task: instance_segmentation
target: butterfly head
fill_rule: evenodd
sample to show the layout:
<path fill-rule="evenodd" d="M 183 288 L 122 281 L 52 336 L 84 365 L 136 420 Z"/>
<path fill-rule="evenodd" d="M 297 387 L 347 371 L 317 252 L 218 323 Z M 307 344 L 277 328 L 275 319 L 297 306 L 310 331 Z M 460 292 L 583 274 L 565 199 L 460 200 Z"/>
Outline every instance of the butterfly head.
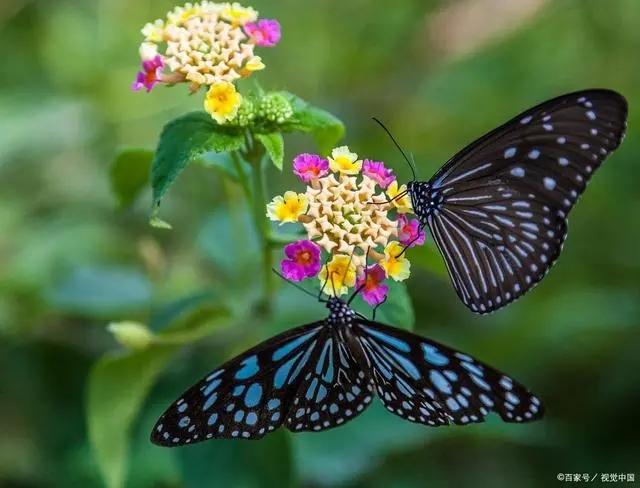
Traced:
<path fill-rule="evenodd" d="M 345 301 L 337 297 L 331 297 L 327 300 L 326 305 L 330 312 L 327 322 L 331 325 L 347 325 L 352 322 L 356 315 L 355 313 Z"/>
<path fill-rule="evenodd" d="M 410 195 L 411 203 L 415 213 L 418 217 L 422 224 L 426 224 L 427 217 L 442 204 L 442 196 L 433 191 L 432 185 L 428 182 L 418 181 L 412 181 L 407 184 L 407 189 Z"/>

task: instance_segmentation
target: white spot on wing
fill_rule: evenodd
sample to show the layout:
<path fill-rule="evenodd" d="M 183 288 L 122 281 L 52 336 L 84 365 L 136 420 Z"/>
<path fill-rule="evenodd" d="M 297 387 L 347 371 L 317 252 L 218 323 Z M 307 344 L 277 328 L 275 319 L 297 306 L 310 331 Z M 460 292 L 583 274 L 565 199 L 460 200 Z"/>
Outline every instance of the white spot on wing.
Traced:
<path fill-rule="evenodd" d="M 556 183 L 555 179 L 548 177 L 544 177 L 543 181 L 545 188 L 549 190 L 552 190 L 556 187 Z"/>

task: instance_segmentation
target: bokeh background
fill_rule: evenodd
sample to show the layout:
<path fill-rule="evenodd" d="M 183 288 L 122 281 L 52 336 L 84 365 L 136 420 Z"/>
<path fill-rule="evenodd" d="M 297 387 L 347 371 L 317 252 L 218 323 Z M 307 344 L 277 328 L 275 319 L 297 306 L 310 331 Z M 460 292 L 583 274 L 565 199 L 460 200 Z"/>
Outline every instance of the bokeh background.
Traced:
<path fill-rule="evenodd" d="M 404 178 L 410 173 L 370 116 L 380 116 L 415 158 L 425 179 L 462 146 L 527 107 L 558 94 L 582 88 L 607 87 L 618 90 L 630 100 L 629 132 L 621 148 L 607 161 L 572 214 L 569 236 L 557 266 L 534 291 L 508 308 L 485 318 L 472 315 L 458 300 L 432 244 L 412 253 L 413 273 L 408 286 L 415 310 L 415 331 L 473 354 L 522 380 L 544 399 L 549 413 L 542 423 L 505 425 L 495 419 L 476 426 L 429 429 L 403 422 L 374 407 L 346 427 L 319 434 L 276 433 L 259 442 L 211 442 L 172 451 L 150 445 L 147 436 L 156 417 L 182 390 L 221 361 L 277 331 L 325 313 L 311 299 L 288 287 L 280 287 L 277 316 L 267 322 L 250 314 L 257 282 L 251 270 L 257 252 L 238 189 L 210 168 L 192 164 L 168 194 L 161 212 L 175 227 L 167 232 L 148 226 L 150 195 L 147 190 L 131 209 L 120 210 L 109 186 L 110 163 L 120 147 L 153 148 L 164 122 L 200 106 L 201 96 L 187 97 L 184 87 L 134 94 L 128 88 L 138 67 L 139 28 L 172 7 L 171 1 L 130 0 L 3 0 L 0 4 L 1 83 L 0 92 L 0 485 L 13 487 L 74 486 L 188 487 L 335 486 L 356 487 L 555 486 L 557 473 L 634 473 L 639 478 L 640 344 L 640 190 L 640 3 L 636 0 L 405 0 L 401 2 L 257 0 L 253 3 L 263 17 L 278 18 L 284 27 L 281 45 L 263 54 L 268 68 L 258 75 L 264 88 L 288 90 L 338 115 L 347 124 L 346 142 L 360 154 L 387 162 Z M 188 332 L 179 340 L 132 353 L 118 344 L 105 325 L 116 320 L 137 320 L 156 330 L 177 327 Z M 291 187 L 290 160 L 297 152 L 315 150 L 309 137 L 287 136 L 285 172 L 270 174 L 270 195 Z"/>

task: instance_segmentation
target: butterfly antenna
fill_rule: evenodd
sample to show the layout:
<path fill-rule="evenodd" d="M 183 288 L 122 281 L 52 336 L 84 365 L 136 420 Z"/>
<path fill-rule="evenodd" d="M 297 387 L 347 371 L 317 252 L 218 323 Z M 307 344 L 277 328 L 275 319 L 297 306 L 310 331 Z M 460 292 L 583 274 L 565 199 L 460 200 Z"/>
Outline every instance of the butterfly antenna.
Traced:
<path fill-rule="evenodd" d="M 301 286 L 297 284 L 291 280 L 285 277 L 275 269 L 273 267 L 272 270 L 274 274 L 275 274 L 296 288 L 308 295 L 312 296 L 313 298 L 317 298 L 315 295 Z"/>
<path fill-rule="evenodd" d="M 373 308 L 372 317 L 372 321 L 375 321 L 376 313 L 378 308 L 385 303 L 388 297 L 386 295 L 385 298 Z"/>
<path fill-rule="evenodd" d="M 404 151 L 397 141 L 386 126 L 378 119 L 376 117 L 372 117 L 373 120 L 380 125 L 390 138 L 394 144 L 400 152 L 409 166 L 412 172 L 413 177 L 413 181 L 416 181 L 417 177 L 415 168 L 410 159 L 409 159 Z"/>

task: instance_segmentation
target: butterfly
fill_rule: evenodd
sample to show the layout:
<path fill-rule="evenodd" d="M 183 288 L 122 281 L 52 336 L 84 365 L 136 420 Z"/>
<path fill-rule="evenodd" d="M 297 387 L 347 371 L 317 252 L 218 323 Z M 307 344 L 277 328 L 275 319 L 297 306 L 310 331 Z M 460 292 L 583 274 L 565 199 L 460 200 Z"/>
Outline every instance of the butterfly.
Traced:
<path fill-rule="evenodd" d="M 320 431 L 340 426 L 361 414 L 377 396 L 390 412 L 407 420 L 429 426 L 455 424 L 462 425 L 480 422 L 491 412 L 497 412 L 505 422 L 526 422 L 540 419 L 544 413 L 540 400 L 514 379 L 471 357 L 439 343 L 368 319 L 355 311 L 343 299 L 332 297 L 324 301 L 330 312 L 326 319 L 288 330 L 246 351 L 217 368 L 181 395 L 161 416 L 152 430 L 151 441 L 161 446 L 174 447 L 214 439 L 244 438 L 257 439 L 282 426 L 293 432 Z"/>
<path fill-rule="evenodd" d="M 423 227 L 428 227 L 445 263 L 454 288 L 464 304 L 474 312 L 482 314 L 494 311 L 521 297 L 543 278 L 558 258 L 567 234 L 567 217 L 592 176 L 606 158 L 620 145 L 626 129 L 627 103 L 623 96 L 613 91 L 602 89 L 592 89 L 560 96 L 529 109 L 469 145 L 455 155 L 427 182 L 416 180 L 413 165 L 385 126 L 375 119 L 387 132 L 413 170 L 414 178 L 397 198 L 409 194 L 413 209 Z"/>

